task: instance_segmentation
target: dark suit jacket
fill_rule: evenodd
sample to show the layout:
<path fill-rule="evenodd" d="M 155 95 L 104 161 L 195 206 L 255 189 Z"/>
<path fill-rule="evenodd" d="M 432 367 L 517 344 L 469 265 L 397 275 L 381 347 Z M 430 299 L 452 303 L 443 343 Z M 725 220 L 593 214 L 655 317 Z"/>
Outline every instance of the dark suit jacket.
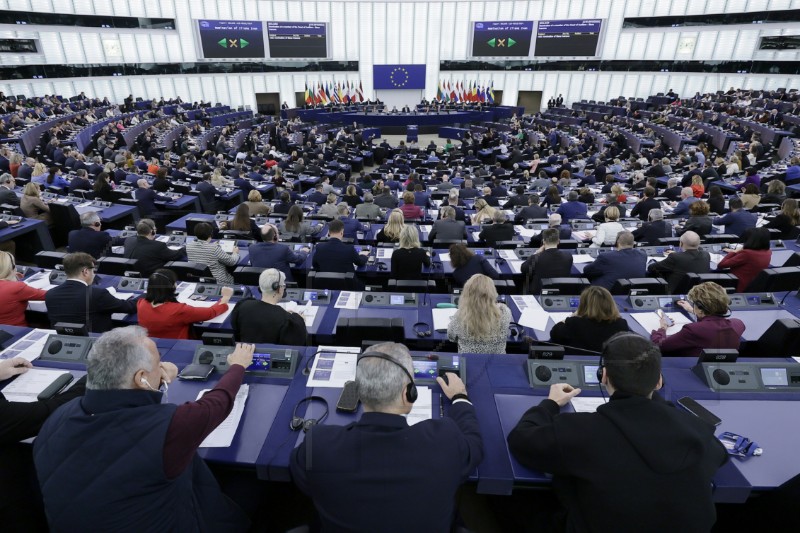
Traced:
<path fill-rule="evenodd" d="M 69 187 L 69 191 L 72 192 L 79 190 L 92 191 L 93 187 L 91 183 L 86 178 L 75 177 L 70 183 Z"/>
<path fill-rule="evenodd" d="M 316 425 L 306 434 L 305 441 L 293 451 L 290 461 L 292 477 L 296 485 L 314 500 L 325 531 L 381 531 L 385 533 L 419 531 L 422 523 L 425 531 L 450 531 L 454 513 L 455 492 L 483 457 L 483 447 L 474 407 L 467 402 L 457 402 L 448 408 L 446 418 L 425 421 L 409 427 L 403 416 L 374 412 L 362 414 L 359 421 L 346 426 Z"/>
<path fill-rule="evenodd" d="M 607 252 L 600 253 L 593 263 L 587 264 L 583 272 L 584 277 L 589 278 L 593 285 L 601 286 L 610 290 L 617 279 L 624 279 L 645 277 L 647 256 L 643 250 L 629 248 Z"/>
<path fill-rule="evenodd" d="M 434 239 L 445 240 L 462 240 L 466 238 L 465 227 L 465 223 L 462 221 L 447 219 L 443 219 L 434 222 L 432 230 L 429 236 L 429 240 L 433 241 Z"/>
<path fill-rule="evenodd" d="M 566 240 L 571 239 L 572 235 L 572 230 L 571 226 L 565 224 L 559 225 L 559 240 L 562 241 Z M 542 246 L 542 233 L 532 236 L 529 242 L 529 247 L 534 248 L 538 248 Z"/>
<path fill-rule="evenodd" d="M 546 278 L 565 277 L 570 277 L 573 263 L 572 255 L 568 252 L 555 248 L 551 248 L 531 256 L 521 265 L 521 272 L 531 279 L 530 289 L 530 293 L 535 294 L 541 293 L 541 280 Z"/>
<path fill-rule="evenodd" d="M 218 209 L 219 204 L 216 199 L 217 190 L 209 181 L 202 181 L 196 185 L 196 190 L 206 213 L 215 213 Z"/>
<path fill-rule="evenodd" d="M 515 217 L 517 221 L 523 222 L 530 219 L 546 219 L 548 216 L 548 210 L 542 206 L 536 205 L 530 205 L 521 209 L 519 213 Z"/>
<path fill-rule="evenodd" d="M 669 222 L 662 220 L 658 221 L 644 223 L 640 228 L 633 231 L 634 238 L 638 242 L 643 242 L 648 245 L 655 246 L 659 244 L 657 239 L 668 237 L 672 237 L 672 226 Z"/>
<path fill-rule="evenodd" d="M 296 252 L 288 246 L 280 243 L 272 243 L 260 242 L 249 246 L 249 261 L 252 266 L 263 268 L 275 268 L 281 271 L 286 275 L 287 281 L 294 281 L 291 273 L 290 264 L 299 264 L 306 260 L 307 254 L 303 252 Z"/>
<path fill-rule="evenodd" d="M 307 201 L 315 203 L 320 206 L 326 203 L 327 199 L 327 195 L 323 193 L 315 191 L 307 195 Z"/>
<path fill-rule="evenodd" d="M 312 262 L 314 270 L 321 272 L 337 272 L 342 273 L 355 272 L 354 263 L 362 267 L 367 261 L 367 256 L 359 254 L 353 245 L 344 243 L 340 240 L 336 238 L 331 238 L 330 240 L 317 244 L 314 253 Z"/>
<path fill-rule="evenodd" d="M 14 191 L 9 189 L 4 186 L 0 186 L 0 204 L 7 204 L 16 206 L 20 206 L 20 200 Z"/>
<path fill-rule="evenodd" d="M 167 262 L 181 260 L 185 253 L 183 249 L 177 250 L 171 250 L 165 243 L 138 236 L 131 236 L 126 239 L 124 245 L 125 250 L 124 257 L 138 260 L 138 269 L 143 276 L 149 276 L 156 270 L 163 267 Z"/>
<path fill-rule="evenodd" d="M 88 329 L 92 332 L 102 333 L 113 328 L 111 317 L 112 313 L 136 313 L 136 299 L 124 301 L 114 297 L 107 290 L 94 286 L 88 287 L 79 281 L 73 280 L 68 280 L 61 285 L 46 292 L 45 300 L 51 325 L 60 322 L 86 324 Z"/>
<path fill-rule="evenodd" d="M 103 231 L 96 231 L 90 228 L 82 228 L 70 231 L 68 237 L 68 249 L 70 253 L 79 252 L 84 252 L 89 254 L 96 258 L 102 257 L 113 238 L 107 233 Z"/>
<path fill-rule="evenodd" d="M 155 190 L 138 188 L 132 192 L 134 198 L 137 202 L 138 209 L 141 217 L 146 217 L 157 210 L 155 203 L 158 196 Z"/>
<path fill-rule="evenodd" d="M 710 270 L 710 256 L 708 252 L 701 250 L 689 250 L 681 252 L 675 252 L 670 254 L 662 261 L 651 264 L 648 268 L 649 273 L 664 277 L 668 283 L 668 291 L 672 294 L 685 273 L 689 272 L 700 273 L 708 273 Z"/>
<path fill-rule="evenodd" d="M 480 239 L 486 242 L 490 246 L 496 246 L 496 243 L 500 241 L 512 241 L 516 234 L 515 232 L 513 223 L 504 223 L 500 224 L 494 223 L 484 227 L 479 235 Z"/>

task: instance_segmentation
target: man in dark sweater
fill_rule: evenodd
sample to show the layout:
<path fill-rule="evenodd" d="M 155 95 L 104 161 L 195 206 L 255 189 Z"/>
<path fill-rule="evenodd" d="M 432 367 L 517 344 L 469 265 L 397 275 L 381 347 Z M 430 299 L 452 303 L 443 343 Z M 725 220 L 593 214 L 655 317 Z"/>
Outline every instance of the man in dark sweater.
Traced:
<path fill-rule="evenodd" d="M 595 413 L 560 414 L 560 409 L 582 391 L 564 383 L 552 385 L 548 398 L 526 412 L 508 437 L 509 450 L 524 466 L 554 474 L 554 486 L 567 510 L 567 531 L 709 531 L 716 519 L 711 480 L 718 468 L 727 461 L 727 452 L 714 434 L 714 427 L 664 401 L 656 392 L 662 387 L 661 357 L 658 347 L 639 335 L 626 332 L 611 337 L 604 346 L 601 379 L 610 396 L 610 401 L 600 406 Z"/>

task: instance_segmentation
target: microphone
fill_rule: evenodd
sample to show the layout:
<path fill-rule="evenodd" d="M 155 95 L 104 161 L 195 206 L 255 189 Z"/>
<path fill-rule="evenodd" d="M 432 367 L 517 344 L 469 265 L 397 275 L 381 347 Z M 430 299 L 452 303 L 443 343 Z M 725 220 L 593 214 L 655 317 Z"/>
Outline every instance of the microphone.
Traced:
<path fill-rule="evenodd" d="M 779 306 L 783 306 L 786 299 L 793 291 L 788 291 L 781 300 L 779 304 Z"/>
<path fill-rule="evenodd" d="M 603 354 L 602 352 L 563 344 L 553 342 L 549 341 L 540 340 L 531 338 L 531 344 L 535 343 L 539 343 L 550 346 L 555 346 L 562 347 L 566 349 L 577 350 L 581 352 L 595 355 L 602 356 Z"/>

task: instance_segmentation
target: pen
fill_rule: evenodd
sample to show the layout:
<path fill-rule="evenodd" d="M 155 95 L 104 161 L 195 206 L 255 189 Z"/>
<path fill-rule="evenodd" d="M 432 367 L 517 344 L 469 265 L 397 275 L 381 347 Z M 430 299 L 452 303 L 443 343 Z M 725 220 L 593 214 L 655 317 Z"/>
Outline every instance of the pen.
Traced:
<path fill-rule="evenodd" d="M 443 418 L 444 416 L 443 403 L 443 396 L 444 395 L 440 394 L 440 403 L 439 408 L 440 414 L 440 418 Z"/>

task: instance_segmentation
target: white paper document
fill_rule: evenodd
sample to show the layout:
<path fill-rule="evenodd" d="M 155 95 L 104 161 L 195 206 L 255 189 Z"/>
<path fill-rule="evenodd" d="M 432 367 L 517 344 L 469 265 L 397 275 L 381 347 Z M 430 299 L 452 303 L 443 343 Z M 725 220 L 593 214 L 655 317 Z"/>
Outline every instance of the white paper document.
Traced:
<path fill-rule="evenodd" d="M 575 412 L 580 413 L 594 413 L 600 405 L 606 403 L 603 397 L 582 397 L 578 396 L 573 398 L 570 402 Z"/>
<path fill-rule="evenodd" d="M 10 346 L 0 354 L 0 359 L 9 359 L 15 357 L 22 357 L 29 361 L 33 361 L 40 356 L 49 335 L 56 334 L 56 330 L 42 329 L 35 329 L 27 334 Z"/>
<path fill-rule="evenodd" d="M 430 388 L 431 387 L 417 386 L 418 398 L 414 403 L 411 410 L 407 416 L 407 422 L 409 425 L 413 425 L 422 421 L 431 419 L 433 410 L 432 399 L 432 392 Z"/>
<path fill-rule="evenodd" d="M 106 290 L 114 297 L 120 300 L 127 300 L 131 299 L 135 294 L 131 292 L 117 292 L 113 286 L 109 286 Z"/>
<path fill-rule="evenodd" d="M 455 308 L 432 308 L 433 325 L 434 331 L 446 331 L 448 327 L 451 317 L 459 310 Z"/>
<path fill-rule="evenodd" d="M 420 225 L 419 228 L 420 231 L 424 233 L 430 233 L 432 230 L 433 226 L 431 225 Z"/>
<path fill-rule="evenodd" d="M 29 403 L 37 401 L 37 396 L 63 374 L 69 374 L 69 371 L 33 368 L 18 376 L 8 385 L 2 390 L 3 394 L 8 401 L 21 402 Z"/>
<path fill-rule="evenodd" d="M 310 300 L 304 305 L 299 305 L 296 301 L 280 302 L 277 304 L 286 310 L 286 311 L 300 314 L 304 319 L 306 327 L 311 327 L 313 325 L 319 309 L 319 307 L 312 305 Z"/>
<path fill-rule="evenodd" d="M 528 307 L 522 310 L 518 322 L 521 326 L 544 332 L 546 330 L 549 318 L 549 314 L 541 308 Z"/>
<path fill-rule="evenodd" d="M 514 303 L 520 311 L 530 308 L 541 310 L 543 309 L 540 304 L 538 300 L 532 295 L 514 295 L 510 297 Z"/>
<path fill-rule="evenodd" d="M 206 437 L 199 447 L 230 447 L 242 417 L 249 391 L 249 386 L 243 383 L 240 387 L 235 399 L 234 405 L 230 413 L 222 423 L 211 433 Z M 197 398 L 198 400 L 212 389 L 206 389 L 201 391 Z"/>
<path fill-rule="evenodd" d="M 553 324 L 554 325 L 565 320 L 570 317 L 573 316 L 573 312 L 550 312 L 549 317 Z"/>
<path fill-rule="evenodd" d="M 501 249 L 497 250 L 498 255 L 503 259 L 507 260 L 517 260 L 519 259 L 515 252 L 513 250 L 507 249 Z"/>
<path fill-rule="evenodd" d="M 438 253 L 437 258 L 442 262 L 449 262 L 451 261 L 450 254 L 449 252 Z"/>
<path fill-rule="evenodd" d="M 306 387 L 343 388 L 347 381 L 355 380 L 357 361 L 357 357 L 361 351 L 359 347 L 330 347 L 320 346 L 313 362 Z"/>
<path fill-rule="evenodd" d="M 482 232 L 472 232 L 473 238 L 476 242 L 481 240 L 480 237 L 480 233 Z"/>
<path fill-rule="evenodd" d="M 230 240 L 224 239 L 226 240 L 219 240 L 219 244 L 223 252 L 230 254 L 233 253 L 236 242 L 235 240 Z"/>
<path fill-rule="evenodd" d="M 587 254 L 576 254 L 572 256 L 573 258 L 573 264 L 586 264 L 594 262 L 595 258 L 591 255 Z"/>
<path fill-rule="evenodd" d="M 530 229 L 523 227 L 525 226 L 517 225 L 516 224 L 515 229 L 518 234 L 523 237 L 529 239 L 534 236 L 539 234 L 542 230 L 534 229 Z"/>
<path fill-rule="evenodd" d="M 361 292 L 341 291 L 334 307 L 338 309 L 349 309 L 354 310 L 359 308 L 363 295 Z"/>
<path fill-rule="evenodd" d="M 379 247 L 376 252 L 376 257 L 379 259 L 389 259 L 393 256 L 394 248 Z"/>
<path fill-rule="evenodd" d="M 44 290 L 48 290 L 56 286 L 51 284 L 49 278 L 49 271 L 44 271 L 33 275 L 26 280 L 25 281 L 26 284 L 33 288 Z"/>
<path fill-rule="evenodd" d="M 657 312 L 653 312 L 637 313 L 630 314 L 643 328 L 648 333 L 660 327 L 660 318 Z M 672 335 L 679 332 L 685 324 L 691 323 L 691 320 L 679 312 L 669 312 L 664 314 L 673 321 L 673 325 L 666 330 L 667 335 Z"/>

